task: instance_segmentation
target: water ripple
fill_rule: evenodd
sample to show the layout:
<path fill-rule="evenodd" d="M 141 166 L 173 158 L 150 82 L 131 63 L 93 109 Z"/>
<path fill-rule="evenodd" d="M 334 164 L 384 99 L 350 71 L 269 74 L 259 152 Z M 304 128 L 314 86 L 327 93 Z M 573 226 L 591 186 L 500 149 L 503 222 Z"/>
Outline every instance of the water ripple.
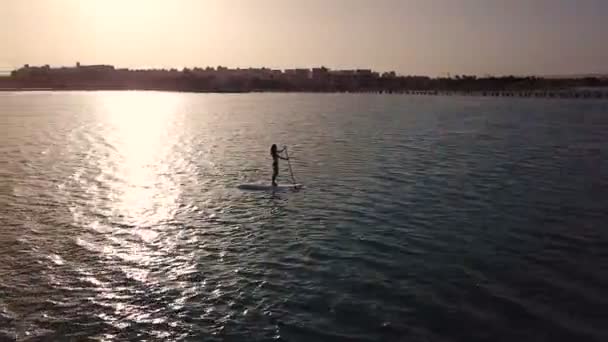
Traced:
<path fill-rule="evenodd" d="M 460 341 L 511 340 L 606 340 L 608 236 L 605 230 L 608 182 L 606 170 L 607 103 L 599 101 L 592 106 L 575 101 L 546 102 L 527 99 L 423 98 L 402 96 L 329 94 L 262 94 L 226 95 L 149 92 L 33 92 L 0 98 L 0 212 L 3 217 L 0 242 L 0 340 L 232 340 L 339 341 L 456 340 Z M 244 192 L 235 188 L 238 183 L 269 180 L 268 146 L 272 143 L 288 144 L 295 175 L 306 187 L 298 192 Z M 282 162 L 280 182 L 290 182 L 288 172 Z"/>

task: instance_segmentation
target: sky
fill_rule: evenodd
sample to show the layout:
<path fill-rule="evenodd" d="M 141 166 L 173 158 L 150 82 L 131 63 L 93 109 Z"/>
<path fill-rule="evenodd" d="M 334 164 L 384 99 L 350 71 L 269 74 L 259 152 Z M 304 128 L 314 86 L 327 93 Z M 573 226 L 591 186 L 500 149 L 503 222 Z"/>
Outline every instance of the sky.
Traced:
<path fill-rule="evenodd" d="M 504 75 L 562 75 L 588 73 L 608 73 L 608 0 L 0 0 L 0 72 L 27 64 L 60 66 L 80 64 L 111 64 L 118 67 L 141 68 L 178 68 L 200 66 L 257 67 L 283 68 L 324 66 L 334 69 L 369 68 L 380 71 L 394 70 L 401 74 L 438 76 L 447 74 Z"/>

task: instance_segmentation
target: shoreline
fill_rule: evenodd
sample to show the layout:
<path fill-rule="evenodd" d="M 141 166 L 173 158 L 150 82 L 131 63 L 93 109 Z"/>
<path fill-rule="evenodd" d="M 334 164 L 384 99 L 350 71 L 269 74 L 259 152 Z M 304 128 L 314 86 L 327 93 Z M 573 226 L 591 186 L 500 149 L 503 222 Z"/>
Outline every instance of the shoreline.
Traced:
<path fill-rule="evenodd" d="M 220 94 L 238 94 L 261 93 L 286 93 L 331 94 L 375 94 L 398 95 L 437 96 L 455 96 L 478 97 L 491 97 L 534 98 L 565 99 L 608 99 L 608 88 L 600 88 L 596 90 L 538 90 L 504 91 L 455 91 L 433 90 L 369 90 L 347 91 L 310 91 L 288 90 L 256 90 L 240 91 L 218 90 L 200 91 L 200 90 L 158 89 L 130 88 L 132 89 L 118 88 L 75 88 L 71 89 L 61 88 L 27 87 L 19 88 L 0 88 L 0 92 L 58 92 L 81 91 L 155 91 L 168 92 L 191 93 Z"/>

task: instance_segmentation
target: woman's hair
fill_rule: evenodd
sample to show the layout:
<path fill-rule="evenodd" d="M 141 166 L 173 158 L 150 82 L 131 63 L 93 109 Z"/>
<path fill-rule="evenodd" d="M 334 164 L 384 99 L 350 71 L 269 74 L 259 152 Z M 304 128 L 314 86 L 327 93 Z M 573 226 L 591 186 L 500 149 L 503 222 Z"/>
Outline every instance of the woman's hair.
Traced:
<path fill-rule="evenodd" d="M 270 152 L 270 154 L 274 156 L 275 152 L 276 154 L 277 148 L 276 143 L 275 145 L 274 143 L 271 147 Z"/>

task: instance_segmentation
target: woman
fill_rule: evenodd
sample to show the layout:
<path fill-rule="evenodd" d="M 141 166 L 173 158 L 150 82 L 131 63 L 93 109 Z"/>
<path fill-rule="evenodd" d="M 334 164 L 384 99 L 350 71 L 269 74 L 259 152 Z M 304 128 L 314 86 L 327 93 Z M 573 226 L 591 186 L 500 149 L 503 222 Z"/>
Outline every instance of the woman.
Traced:
<path fill-rule="evenodd" d="M 277 186 L 276 179 L 278 175 L 279 171 L 278 170 L 278 161 L 279 159 L 288 160 L 288 158 L 283 157 L 278 154 L 282 153 L 285 149 L 278 151 L 277 148 L 276 144 L 273 144 L 270 149 L 270 153 L 273 159 L 273 169 L 272 182 L 272 186 Z"/>

